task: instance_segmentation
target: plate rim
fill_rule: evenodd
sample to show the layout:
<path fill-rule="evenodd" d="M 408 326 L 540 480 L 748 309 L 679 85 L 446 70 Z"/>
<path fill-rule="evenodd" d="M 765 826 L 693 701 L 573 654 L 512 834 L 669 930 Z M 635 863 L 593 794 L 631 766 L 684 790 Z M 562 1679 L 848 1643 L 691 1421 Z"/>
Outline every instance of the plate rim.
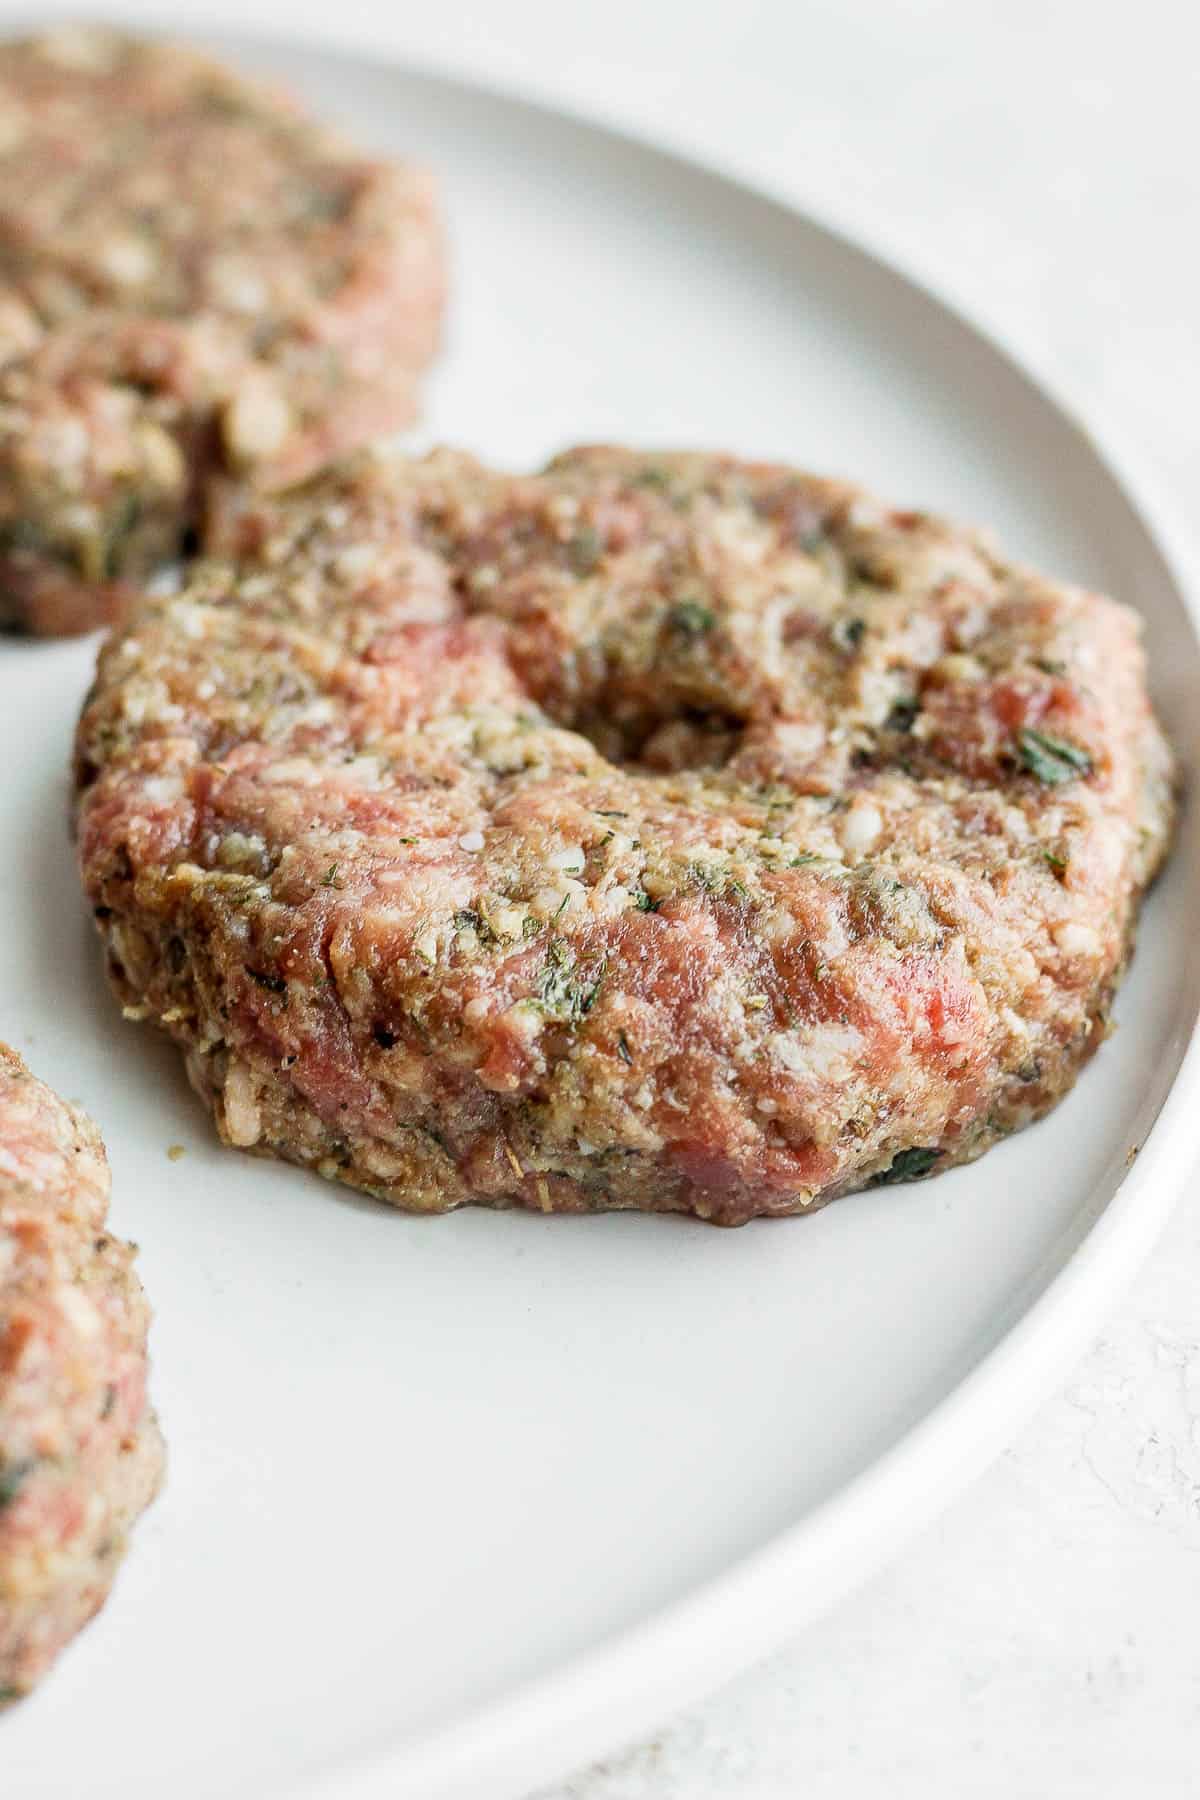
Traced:
<path fill-rule="evenodd" d="M 518 1684 L 451 1724 L 398 1741 L 389 1738 L 326 1765 L 301 1782 L 261 1789 L 261 1800 L 450 1800 L 486 1790 L 489 1800 L 507 1800 L 633 1741 L 789 1640 L 879 1570 L 994 1460 L 1079 1355 L 1152 1250 L 1198 1157 L 1186 1128 L 1200 1098 L 1200 1019 L 1195 1018 L 1174 1077 L 1136 1158 L 1097 1217 L 1034 1299 L 957 1385 L 857 1476 L 788 1527 L 683 1596 L 542 1675 Z M 403 79 L 485 98 L 610 140 L 723 185 L 731 195 L 764 202 L 888 274 L 982 343 L 1049 404 L 1120 491 L 1161 557 L 1195 635 L 1200 639 L 1200 544 L 1143 455 L 1089 402 L 1083 406 L 1036 352 L 984 319 L 906 251 L 774 180 L 688 142 L 686 133 L 636 123 L 603 106 L 551 98 L 535 84 L 465 74 L 431 59 L 408 59 L 388 45 L 265 20 L 247 29 L 188 3 L 165 20 L 117 5 L 106 16 L 148 35 L 192 36 L 248 49 L 296 48 L 349 65 L 378 66 Z M 3 36 L 26 27 L 31 15 L 21 6 L 3 20 Z M 56 2 L 38 16 L 39 26 L 79 14 Z"/>

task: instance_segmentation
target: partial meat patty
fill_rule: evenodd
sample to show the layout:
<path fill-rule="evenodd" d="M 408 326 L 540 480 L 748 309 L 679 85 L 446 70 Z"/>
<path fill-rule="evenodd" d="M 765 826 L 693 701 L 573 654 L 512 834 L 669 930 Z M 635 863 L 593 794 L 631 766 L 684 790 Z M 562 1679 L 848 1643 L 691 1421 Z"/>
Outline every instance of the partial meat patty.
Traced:
<path fill-rule="evenodd" d="M 164 1463 L 161 1439 L 146 1397 L 148 1308 L 132 1266 L 134 1250 L 105 1229 L 110 1180 L 103 1147 L 93 1122 L 34 1078 L 15 1052 L 0 1043 L 0 1703 L 17 1698 L 37 1682 L 61 1649 L 102 1604 L 113 1582 L 129 1528 L 157 1491 Z"/>
<path fill-rule="evenodd" d="M 211 472 L 226 469 L 266 488 L 301 479 L 333 455 L 410 422 L 419 377 L 435 349 L 443 301 L 442 251 L 430 183 L 422 172 L 369 160 L 300 112 L 288 98 L 186 49 L 74 25 L 0 47 L 0 626 L 51 633 L 81 630 L 103 620 L 121 591 L 182 550 L 199 521 Z"/>
<path fill-rule="evenodd" d="M 619 1207 L 687 1211 L 724 1224 L 807 1209 L 866 1184 L 924 1175 L 971 1158 L 1053 1106 L 1103 1039 L 1142 892 L 1164 856 L 1171 814 L 1171 761 L 1146 697 L 1138 620 L 1128 608 L 1008 562 L 981 536 L 793 470 L 708 455 L 578 449 L 532 478 L 497 474 L 451 452 L 419 462 L 362 458 L 275 502 L 230 490 L 212 528 L 220 550 L 181 598 L 144 601 L 105 649 L 78 735 L 81 867 L 119 1000 L 172 1034 L 226 1142 L 290 1159 L 418 1212 L 470 1202 L 574 1211 Z"/>

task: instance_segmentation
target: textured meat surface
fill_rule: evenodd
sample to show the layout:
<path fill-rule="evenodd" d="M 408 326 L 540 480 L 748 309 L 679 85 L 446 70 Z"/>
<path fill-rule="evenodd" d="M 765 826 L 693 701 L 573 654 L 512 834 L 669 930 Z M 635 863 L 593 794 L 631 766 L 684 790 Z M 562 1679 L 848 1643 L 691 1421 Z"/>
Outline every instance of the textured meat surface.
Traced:
<path fill-rule="evenodd" d="M 35 1079 L 15 1053 L 0 1044 L 0 1702 L 15 1698 L 35 1684 L 62 1647 L 102 1604 L 112 1584 L 131 1524 L 157 1491 L 164 1461 L 159 1433 L 146 1399 L 148 1308 L 133 1269 L 133 1250 L 105 1227 L 110 1182 L 103 1147 L 91 1121 Z"/>
<path fill-rule="evenodd" d="M 435 349 L 444 292 L 441 248 L 430 185 L 423 173 L 366 159 L 304 116 L 285 95 L 229 72 L 194 51 L 74 25 L 0 47 L 0 625 L 53 633 L 97 624 L 129 584 L 179 552 L 200 517 L 210 471 L 224 468 L 265 486 L 300 479 L 334 454 L 410 421 L 418 377 Z"/>
<path fill-rule="evenodd" d="M 906 1179 L 968 1159 L 1053 1106 L 1104 1037 L 1142 891 L 1164 855 L 1171 818 L 1171 760 L 1147 701 L 1138 620 L 1126 607 L 1007 562 L 978 535 L 782 467 L 601 448 L 568 452 L 537 477 L 502 476 L 448 451 L 415 463 L 363 456 L 279 501 L 229 490 L 213 521 L 213 557 L 183 597 L 143 602 L 104 650 L 77 741 L 82 871 L 119 998 L 176 1038 L 227 1142 L 303 1162 L 406 1208 L 437 1211 L 469 1201 L 562 1210 L 627 1207 L 688 1211 L 723 1223 L 802 1210 L 873 1181 Z"/>

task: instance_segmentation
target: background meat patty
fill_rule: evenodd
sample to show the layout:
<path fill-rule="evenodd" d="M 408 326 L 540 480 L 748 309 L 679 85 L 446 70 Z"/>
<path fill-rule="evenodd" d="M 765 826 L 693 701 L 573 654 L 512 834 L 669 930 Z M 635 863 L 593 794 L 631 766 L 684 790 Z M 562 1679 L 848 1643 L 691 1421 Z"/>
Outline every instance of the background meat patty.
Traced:
<path fill-rule="evenodd" d="M 171 1032 L 228 1142 L 303 1162 L 406 1208 L 438 1211 L 470 1200 L 564 1211 L 623 1206 L 688 1211 L 725 1223 L 806 1209 L 863 1184 L 916 1177 L 970 1158 L 1052 1106 L 1105 1035 L 1141 892 L 1165 853 L 1171 811 L 1169 755 L 1147 703 L 1138 621 L 1127 608 L 1007 562 L 980 536 L 789 469 L 712 456 L 589 449 L 567 453 L 536 478 L 501 476 L 448 452 L 418 463 L 362 458 L 277 503 L 230 489 L 213 521 L 214 559 L 182 598 L 144 602 L 105 649 L 77 742 L 82 870 L 120 1000 Z"/>
<path fill-rule="evenodd" d="M 266 486 L 299 479 L 336 453 L 410 421 L 417 380 L 435 347 L 443 299 L 441 248 L 429 182 L 421 172 L 368 160 L 300 113 L 284 95 L 233 74 L 193 51 L 75 25 L 0 47 L 0 625 L 50 632 L 84 629 L 102 620 L 120 588 L 179 552 L 198 519 L 210 470 L 225 467 Z"/>
<path fill-rule="evenodd" d="M 149 1313 L 132 1265 L 133 1250 L 106 1230 L 109 1175 L 102 1145 L 93 1123 L 33 1078 L 17 1054 L 0 1044 L 0 1703 L 15 1699 L 36 1682 L 63 1646 L 103 1603 L 117 1571 L 129 1526 L 157 1491 L 164 1461 L 160 1436 L 146 1399 L 146 1337 Z"/>

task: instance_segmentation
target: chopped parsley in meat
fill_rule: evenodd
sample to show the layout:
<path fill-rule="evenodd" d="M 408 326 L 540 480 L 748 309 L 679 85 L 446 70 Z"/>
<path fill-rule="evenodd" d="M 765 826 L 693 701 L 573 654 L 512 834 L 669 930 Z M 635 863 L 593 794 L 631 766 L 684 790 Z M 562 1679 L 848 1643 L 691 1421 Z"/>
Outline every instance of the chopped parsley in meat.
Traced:
<path fill-rule="evenodd" d="M 1121 605 L 1024 571 L 971 532 L 798 470 L 710 455 L 598 447 L 568 451 L 535 476 L 498 473 L 457 452 L 362 455 L 287 493 L 224 489 L 184 596 L 139 598 L 106 646 L 78 736 L 79 833 L 84 881 L 120 1003 L 170 1030 L 227 1143 L 303 1163 L 400 1206 L 429 1213 L 471 1202 L 549 1211 L 632 1207 L 690 1212 L 720 1223 L 805 1211 L 870 1182 L 915 1180 L 980 1154 L 1054 1105 L 1079 1075 L 1130 949 L 1140 895 L 1165 854 L 1172 816 L 1171 759 L 1148 704 L 1137 616 Z"/>
<path fill-rule="evenodd" d="M 1016 737 L 1021 763 L 1036 779 L 1047 785 L 1057 785 L 1089 773 L 1093 767 L 1091 756 L 1085 749 L 1062 738 L 1030 728 L 1023 728 Z"/>
<path fill-rule="evenodd" d="M 359 156 L 273 87 L 223 67 L 199 51 L 82 24 L 0 44 L 0 262 L 4 271 L 3 355 L 0 368 L 0 628 L 52 634 L 83 630 L 107 620 L 126 589 L 193 549 L 215 488 L 228 477 L 278 484 L 300 480 L 332 457 L 411 422 L 421 373 L 435 351 L 443 302 L 443 254 L 430 184 L 423 172 Z"/>
<path fill-rule="evenodd" d="M 34 1078 L 14 1052 L 0 1043 L 0 1321 L 0 1390 L 0 1704 L 28 1693 L 108 1594 L 128 1530 L 158 1488 L 163 1448 L 146 1396 L 146 1337 L 149 1315 L 129 1246 L 105 1229 L 110 1179 L 102 1145 L 93 1123 Z"/>

